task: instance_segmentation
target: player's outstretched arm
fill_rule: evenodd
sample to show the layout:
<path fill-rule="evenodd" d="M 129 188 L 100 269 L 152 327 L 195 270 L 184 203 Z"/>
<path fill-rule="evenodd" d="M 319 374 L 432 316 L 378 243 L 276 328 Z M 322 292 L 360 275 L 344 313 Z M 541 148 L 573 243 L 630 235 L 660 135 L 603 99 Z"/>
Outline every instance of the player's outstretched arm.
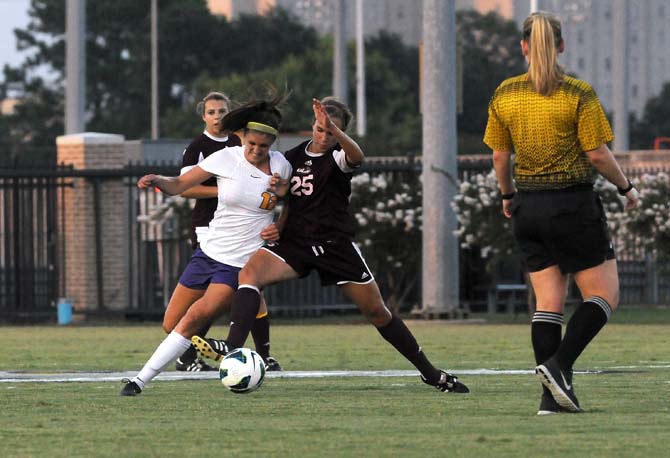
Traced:
<path fill-rule="evenodd" d="M 180 194 L 186 190 L 201 183 L 214 175 L 199 167 L 195 167 L 183 175 L 176 177 L 168 177 L 152 174 L 146 175 L 140 178 L 137 183 L 138 188 L 143 189 L 152 187 L 156 187 L 166 194 L 173 195 Z"/>

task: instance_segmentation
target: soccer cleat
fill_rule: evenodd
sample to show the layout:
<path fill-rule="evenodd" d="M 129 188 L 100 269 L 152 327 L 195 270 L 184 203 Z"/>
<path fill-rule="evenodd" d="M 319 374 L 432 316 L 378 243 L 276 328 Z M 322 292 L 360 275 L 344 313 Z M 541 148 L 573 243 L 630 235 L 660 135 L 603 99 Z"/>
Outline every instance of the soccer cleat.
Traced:
<path fill-rule="evenodd" d="M 219 370 L 218 369 L 207 364 L 202 359 L 198 358 L 189 362 L 187 361 L 182 361 L 180 357 L 176 361 L 176 371 L 198 372 L 213 371 Z"/>
<path fill-rule="evenodd" d="M 572 371 L 562 371 L 554 357 L 548 360 L 535 368 L 535 372 L 540 379 L 543 385 L 547 387 L 551 392 L 553 397 L 558 404 L 569 412 L 582 412 L 579 402 L 574 393 L 572 385 Z"/>
<path fill-rule="evenodd" d="M 272 372 L 275 371 L 281 371 L 283 370 L 280 364 L 274 357 L 269 356 L 265 359 L 266 371 Z"/>
<path fill-rule="evenodd" d="M 136 382 L 129 380 L 131 379 L 124 378 L 121 383 L 126 383 L 118 395 L 122 396 L 135 396 L 141 393 L 142 389 L 138 386 Z"/>
<path fill-rule="evenodd" d="M 463 393 L 469 393 L 468 387 L 459 381 L 457 377 L 444 371 L 440 371 L 441 373 L 439 381 L 436 384 L 430 383 L 421 375 L 421 380 L 425 383 L 429 385 L 433 386 L 440 391 L 444 392 Z"/>
<path fill-rule="evenodd" d="M 198 336 L 194 336 L 190 339 L 192 343 L 201 357 L 210 359 L 219 362 L 225 355 L 229 351 L 228 346 L 224 340 L 220 340 L 209 338 L 202 338 Z"/>

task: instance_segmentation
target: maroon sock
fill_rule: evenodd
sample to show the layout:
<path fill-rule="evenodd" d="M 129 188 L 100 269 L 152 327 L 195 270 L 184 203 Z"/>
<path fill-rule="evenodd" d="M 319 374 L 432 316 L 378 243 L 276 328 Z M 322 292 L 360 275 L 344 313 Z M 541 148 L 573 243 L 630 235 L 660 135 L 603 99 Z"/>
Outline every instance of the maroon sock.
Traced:
<path fill-rule="evenodd" d="M 242 347 L 245 343 L 260 307 L 260 295 L 258 291 L 252 288 L 246 287 L 241 287 L 236 292 L 233 300 L 231 314 L 231 321 L 228 336 L 226 340 L 230 350 Z"/>
<path fill-rule="evenodd" d="M 391 320 L 387 325 L 376 328 L 385 340 L 386 340 L 398 351 L 417 368 L 426 380 L 432 384 L 437 383 L 440 378 L 440 370 L 433 366 L 424 354 L 421 348 L 412 334 L 401 319 L 394 315 Z"/>
<path fill-rule="evenodd" d="M 266 315 L 261 318 L 256 318 L 252 324 L 251 333 L 255 344 L 256 352 L 265 360 L 270 354 L 270 330 L 269 315 Z"/>

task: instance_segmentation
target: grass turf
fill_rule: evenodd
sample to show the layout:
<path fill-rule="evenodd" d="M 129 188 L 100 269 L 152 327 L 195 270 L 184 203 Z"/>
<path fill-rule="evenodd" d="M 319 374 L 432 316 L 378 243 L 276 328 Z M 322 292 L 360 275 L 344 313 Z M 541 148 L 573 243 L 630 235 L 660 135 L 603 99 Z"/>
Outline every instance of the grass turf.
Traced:
<path fill-rule="evenodd" d="M 440 394 L 413 377 L 370 378 L 354 377 L 315 379 L 270 379 L 258 391 L 244 396 L 231 394 L 215 381 L 154 381 L 138 398 L 119 398 L 120 383 L 102 382 L 76 383 L 0 383 L 0 442 L 3 456 L 99 457 L 152 456 L 389 456 L 425 457 L 436 456 L 563 456 L 644 457 L 667 456 L 664 440 L 670 429 L 670 368 L 670 339 L 666 310 L 647 310 L 612 321 L 578 361 L 576 369 L 612 370 L 605 374 L 575 376 L 576 392 L 587 413 L 536 417 L 540 388 L 533 375 L 461 376 L 473 392 L 469 395 Z M 158 324 L 142 326 L 0 327 L 0 343 L 4 349 L 0 369 L 32 372 L 138 370 L 164 336 Z M 412 369 L 368 324 L 316 324 L 313 320 L 309 324 L 281 323 L 272 327 L 273 353 L 288 370 L 329 370 Z M 459 370 L 483 368 L 530 369 L 533 365 L 527 323 L 463 324 L 418 321 L 408 323 L 429 356 L 439 365 Z M 211 335 L 224 335 L 225 327 L 215 327 Z"/>

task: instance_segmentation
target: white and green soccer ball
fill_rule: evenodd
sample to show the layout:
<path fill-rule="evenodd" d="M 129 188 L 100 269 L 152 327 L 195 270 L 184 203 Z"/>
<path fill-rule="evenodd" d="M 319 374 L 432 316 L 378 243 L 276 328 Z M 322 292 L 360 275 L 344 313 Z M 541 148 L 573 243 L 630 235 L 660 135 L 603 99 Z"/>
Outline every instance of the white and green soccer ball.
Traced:
<path fill-rule="evenodd" d="M 219 376 L 222 384 L 235 393 L 248 393 L 260 387 L 264 379 L 266 370 L 262 357 L 256 352 L 247 348 L 239 348 L 230 352 L 222 359 L 219 370 Z"/>

